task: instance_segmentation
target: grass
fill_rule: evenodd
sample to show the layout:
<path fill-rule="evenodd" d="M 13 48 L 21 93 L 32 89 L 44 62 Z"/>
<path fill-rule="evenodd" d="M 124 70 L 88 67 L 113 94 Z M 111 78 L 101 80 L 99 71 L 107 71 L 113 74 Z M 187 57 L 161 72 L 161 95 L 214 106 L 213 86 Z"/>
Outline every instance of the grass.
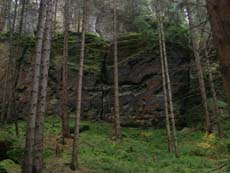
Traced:
<path fill-rule="evenodd" d="M 80 134 L 80 162 L 81 172 L 116 173 L 204 173 L 208 172 L 217 173 L 229 173 L 227 164 L 229 160 L 229 152 L 227 147 L 230 143 L 228 138 L 220 140 L 214 133 L 208 136 L 204 133 L 199 131 L 195 131 L 191 129 L 183 130 L 178 132 L 178 139 L 180 155 L 180 158 L 175 158 L 174 154 L 167 152 L 166 133 L 164 129 L 122 128 L 122 139 L 119 144 L 113 141 L 112 134 L 113 134 L 112 125 L 107 123 L 88 121 L 83 121 L 81 125 L 88 125 L 91 129 Z M 51 172 L 53 173 L 64 172 L 68 173 L 72 172 L 68 169 L 71 158 L 72 139 L 68 139 L 65 145 L 61 145 L 58 141 L 60 138 L 60 130 L 61 126 L 59 118 L 53 119 L 52 117 L 48 117 L 45 126 L 45 147 L 44 151 L 45 165 L 45 173 Z M 10 158 L 12 160 L 5 160 L 0 162 L 0 167 L 3 167 L 11 173 L 20 173 L 19 165 L 11 161 L 20 158 L 20 148 L 23 148 L 24 140 L 25 123 L 20 123 L 21 134 L 19 138 L 14 137 L 14 127 L 10 125 L 6 125 L 0 128 L 0 141 L 6 138 L 10 135 L 13 140 L 13 152 L 9 152 Z M 56 156 L 55 151 L 57 145 L 61 151 L 60 155 Z M 71 126 L 73 126 L 73 122 L 71 119 Z"/>

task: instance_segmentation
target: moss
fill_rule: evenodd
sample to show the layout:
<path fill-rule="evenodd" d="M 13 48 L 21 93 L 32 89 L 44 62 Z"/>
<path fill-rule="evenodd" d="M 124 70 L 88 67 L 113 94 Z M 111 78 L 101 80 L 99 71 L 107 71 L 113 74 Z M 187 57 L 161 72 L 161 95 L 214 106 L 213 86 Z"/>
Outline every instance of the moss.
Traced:
<path fill-rule="evenodd" d="M 85 65 L 85 70 L 91 72 L 99 73 L 101 68 L 102 60 L 102 58 L 108 48 L 108 42 L 98 35 L 93 33 L 88 33 L 86 34 Z M 76 33 L 70 32 L 69 43 L 69 60 L 68 64 L 69 68 L 75 71 L 78 70 L 78 66 L 80 54 L 81 42 L 81 33 Z M 63 48 L 63 41 L 64 39 L 63 34 L 59 34 L 54 38 L 53 43 L 53 52 L 55 52 L 55 56 L 52 60 L 54 64 L 61 64 L 62 60 Z"/>
<path fill-rule="evenodd" d="M 7 171 L 5 172 L 13 173 L 17 173 L 21 172 L 20 169 L 21 171 L 21 166 L 17 164 L 13 161 L 9 159 L 5 160 L 4 160 L 0 162 L 0 171 L 1 169 Z"/>

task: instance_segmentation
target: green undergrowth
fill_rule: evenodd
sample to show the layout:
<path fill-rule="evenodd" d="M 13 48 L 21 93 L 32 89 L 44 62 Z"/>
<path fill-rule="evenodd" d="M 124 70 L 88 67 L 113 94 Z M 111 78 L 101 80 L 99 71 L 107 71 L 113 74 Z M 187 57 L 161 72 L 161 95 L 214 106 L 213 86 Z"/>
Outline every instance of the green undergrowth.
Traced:
<path fill-rule="evenodd" d="M 178 132 L 178 138 L 180 157 L 176 158 L 173 153 L 167 153 L 166 133 L 164 129 L 155 129 L 151 128 L 147 129 L 139 128 L 122 128 L 122 138 L 119 144 L 114 141 L 112 136 L 113 132 L 112 125 L 104 122 L 86 121 L 82 121 L 81 125 L 87 125 L 91 128 L 87 131 L 82 132 L 80 136 L 80 164 L 81 170 L 87 170 L 87 172 L 96 172 L 101 173 L 105 172 L 112 173 L 165 173 L 204 173 L 208 172 L 221 173 L 225 173 L 229 172 L 229 157 L 230 143 L 229 136 L 221 140 L 215 134 L 207 135 L 202 132 L 191 129 L 184 129 Z M 45 172 L 53 171 L 58 172 L 66 170 L 70 172 L 68 168 L 71 158 L 72 139 L 68 139 L 65 145 L 59 144 L 60 136 L 60 130 L 61 126 L 59 118 L 47 117 L 45 125 L 45 140 L 44 144 Z M 23 149 L 25 134 L 25 123 L 20 122 L 20 137 L 16 137 L 14 133 L 14 125 L 5 125 L 0 128 L 0 141 L 8 140 L 12 142 L 11 150 L 7 152 L 9 158 L 0 162 L 0 170 L 5 169 L 12 173 L 19 173 Z M 56 149 L 58 145 L 60 153 L 56 156 Z M 71 120 L 71 127 L 73 127 L 73 120 Z M 228 125 L 225 126 L 229 133 Z"/>

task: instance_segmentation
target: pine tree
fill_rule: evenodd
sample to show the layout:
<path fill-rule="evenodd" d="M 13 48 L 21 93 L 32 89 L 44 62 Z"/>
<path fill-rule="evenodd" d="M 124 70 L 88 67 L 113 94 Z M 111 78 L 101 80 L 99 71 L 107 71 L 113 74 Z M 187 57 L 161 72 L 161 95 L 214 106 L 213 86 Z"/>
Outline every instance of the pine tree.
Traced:
<path fill-rule="evenodd" d="M 114 53 L 114 95 L 114 109 L 115 129 L 115 138 L 117 142 L 120 139 L 121 135 L 120 118 L 119 101 L 119 80 L 118 63 L 118 52 L 117 33 L 117 0 L 113 0 L 114 10 L 114 17 L 113 21 L 114 31 L 113 35 Z"/>
<path fill-rule="evenodd" d="M 175 121 L 174 108 L 173 104 L 172 95 L 171 82 L 169 74 L 168 61 L 167 54 L 166 45 L 163 21 L 162 22 L 161 16 L 158 17 L 159 27 L 159 33 L 161 41 L 161 48 L 163 55 L 163 61 L 162 61 L 164 65 L 164 69 L 166 78 L 166 89 L 168 97 L 169 105 L 170 115 L 172 127 L 173 137 L 173 143 L 175 155 L 178 159 L 179 155 L 177 140 L 177 135 Z M 161 9 L 159 0 L 157 0 L 158 7 L 159 9 L 159 13 L 160 13 L 162 9 Z"/>
<path fill-rule="evenodd" d="M 187 15 L 189 22 L 189 27 L 191 35 L 191 40 L 195 61 L 198 77 L 200 90 L 202 99 L 202 103 L 204 108 L 205 114 L 205 121 L 206 131 L 207 133 L 211 133 L 212 131 L 210 114 L 209 113 L 208 107 L 206 90 L 205 85 L 203 70 L 201 63 L 201 59 L 199 54 L 196 33 L 195 27 L 192 16 L 190 6 L 190 2 L 189 0 L 185 0 Z"/>
<path fill-rule="evenodd" d="M 32 172 L 33 160 L 33 151 L 35 136 L 35 130 L 36 116 L 38 108 L 39 87 L 40 79 L 41 63 L 43 39 L 45 27 L 45 22 L 46 10 L 47 0 L 41 0 L 40 2 L 39 19 L 37 29 L 38 31 L 36 36 L 35 57 L 32 88 L 31 103 L 31 105 L 30 110 L 28 118 L 28 124 L 26 136 L 25 152 L 23 169 L 22 170 L 23 173 L 30 173 Z"/>
<path fill-rule="evenodd" d="M 33 171 L 35 173 L 42 173 L 43 167 L 43 141 L 44 119 L 46 114 L 47 98 L 48 78 L 49 64 L 50 60 L 51 42 L 52 35 L 51 30 L 52 32 L 53 22 L 54 8 L 55 0 L 49 0 L 47 9 L 46 20 L 46 24 L 44 36 L 44 41 L 42 49 L 41 70 L 40 86 L 38 107 L 37 108 L 36 123 L 35 132 L 34 153 L 33 158 L 34 156 Z"/>
<path fill-rule="evenodd" d="M 69 18 L 70 20 L 69 13 L 70 2 L 69 0 L 65 0 L 64 15 L 64 43 L 63 56 L 62 75 L 62 128 L 63 138 L 68 137 L 70 136 L 68 118 L 68 91 L 67 87 L 68 77 L 68 68 L 67 64 L 68 60 L 68 54 L 69 48 L 68 44 L 69 36 Z"/>
<path fill-rule="evenodd" d="M 218 50 L 218 55 L 220 60 L 221 66 L 221 71 L 223 75 L 224 85 L 228 106 L 229 114 L 230 112 L 230 56 L 230 17 L 229 19 L 230 13 L 230 1 L 228 0 L 206 0 L 208 9 L 208 13 L 209 13 L 212 30 L 215 40 L 216 45 Z"/>
<path fill-rule="evenodd" d="M 85 38 L 86 32 L 87 14 L 87 10 L 88 0 L 84 0 L 83 9 L 83 25 L 82 30 L 81 45 L 79 70 L 77 88 L 77 100 L 76 111 L 75 124 L 74 139 L 73 144 L 72 159 L 70 168 L 73 170 L 76 170 L 79 166 L 79 137 L 80 119 L 81 111 L 82 93 L 82 87 L 83 77 L 84 67 L 85 49 Z"/>

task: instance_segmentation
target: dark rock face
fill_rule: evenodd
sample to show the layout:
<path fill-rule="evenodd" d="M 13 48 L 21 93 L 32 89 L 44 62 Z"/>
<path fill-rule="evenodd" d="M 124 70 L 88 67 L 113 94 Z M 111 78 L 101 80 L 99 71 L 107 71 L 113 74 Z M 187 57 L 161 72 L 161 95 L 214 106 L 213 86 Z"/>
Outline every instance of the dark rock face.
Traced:
<path fill-rule="evenodd" d="M 160 55 L 158 46 L 151 49 L 139 42 L 134 41 L 132 46 L 127 47 L 127 43 L 123 42 L 123 49 L 119 54 L 119 73 L 120 95 L 120 106 L 121 122 L 123 126 L 145 126 L 164 127 L 165 125 L 162 82 L 161 75 Z M 112 53 L 105 53 L 97 54 L 96 60 L 94 54 L 95 50 L 95 44 L 91 50 L 94 52 L 86 55 L 86 65 L 83 82 L 82 113 L 81 117 L 84 119 L 91 119 L 113 121 L 113 104 L 114 100 L 113 77 L 113 58 Z M 189 75 L 190 53 L 189 51 L 174 44 L 167 44 L 169 68 L 173 93 L 173 97 L 177 120 L 177 125 L 183 126 L 184 115 L 183 114 L 183 103 L 178 101 L 184 93 L 189 90 Z M 61 104 L 60 100 L 61 96 L 61 65 L 62 52 L 59 47 L 52 56 L 49 77 L 48 100 L 48 115 L 61 115 Z M 31 52 L 27 52 L 20 71 L 17 88 L 18 92 L 17 97 L 16 107 L 19 117 L 27 117 L 29 107 L 32 76 L 32 59 Z M 75 50 L 80 48 L 71 46 L 68 82 L 69 100 L 68 99 L 69 111 L 69 115 L 74 117 L 76 106 L 76 93 L 78 58 L 78 52 Z M 103 46 L 98 50 L 103 51 Z M 93 45 L 89 43 L 88 46 Z M 85 51 L 89 52 L 90 49 Z"/>
<path fill-rule="evenodd" d="M 149 126 L 162 127 L 165 125 L 164 120 L 165 119 L 164 115 L 163 94 L 162 87 L 160 58 L 158 50 L 157 48 L 153 50 L 147 50 L 129 59 L 123 60 L 119 67 L 120 101 L 121 122 L 123 126 Z M 82 117 L 85 118 L 101 119 L 113 122 L 113 68 L 106 63 L 106 71 L 100 72 L 106 77 L 103 82 L 100 79 L 100 75 L 96 76 L 91 73 L 85 73 L 84 81 L 83 108 Z M 170 75 L 172 82 L 173 95 L 175 100 L 188 90 L 188 84 L 187 80 L 189 79 L 189 69 L 187 66 L 189 63 L 189 53 L 178 48 L 168 49 L 169 55 L 168 54 L 169 61 Z M 181 115 L 180 104 L 175 104 L 176 108 L 176 115 L 180 120 L 179 124 L 183 124 L 183 115 Z"/>
<path fill-rule="evenodd" d="M 119 67 L 120 91 L 121 91 L 120 95 L 121 117 L 123 125 L 138 126 L 164 126 L 164 111 L 162 86 L 160 56 L 159 58 L 158 49 L 150 51 L 149 50 L 137 55 L 123 64 Z M 189 62 L 188 56 L 186 52 L 182 52 L 178 53 L 179 49 L 178 50 L 174 49 L 175 50 L 169 50 L 169 62 L 170 74 L 172 82 L 172 86 L 174 97 L 174 101 L 181 94 L 186 90 L 186 81 L 189 77 L 188 74 L 188 70 L 184 65 Z M 111 91 L 106 97 L 106 104 L 113 98 L 112 92 Z M 112 118 L 113 112 L 106 112 L 108 117 Z M 112 79 L 112 73 L 110 70 L 110 76 Z M 178 115 L 179 117 L 180 110 L 177 110 Z M 109 81 L 113 81 L 110 78 Z M 109 107 L 108 103 L 106 106 Z"/>

